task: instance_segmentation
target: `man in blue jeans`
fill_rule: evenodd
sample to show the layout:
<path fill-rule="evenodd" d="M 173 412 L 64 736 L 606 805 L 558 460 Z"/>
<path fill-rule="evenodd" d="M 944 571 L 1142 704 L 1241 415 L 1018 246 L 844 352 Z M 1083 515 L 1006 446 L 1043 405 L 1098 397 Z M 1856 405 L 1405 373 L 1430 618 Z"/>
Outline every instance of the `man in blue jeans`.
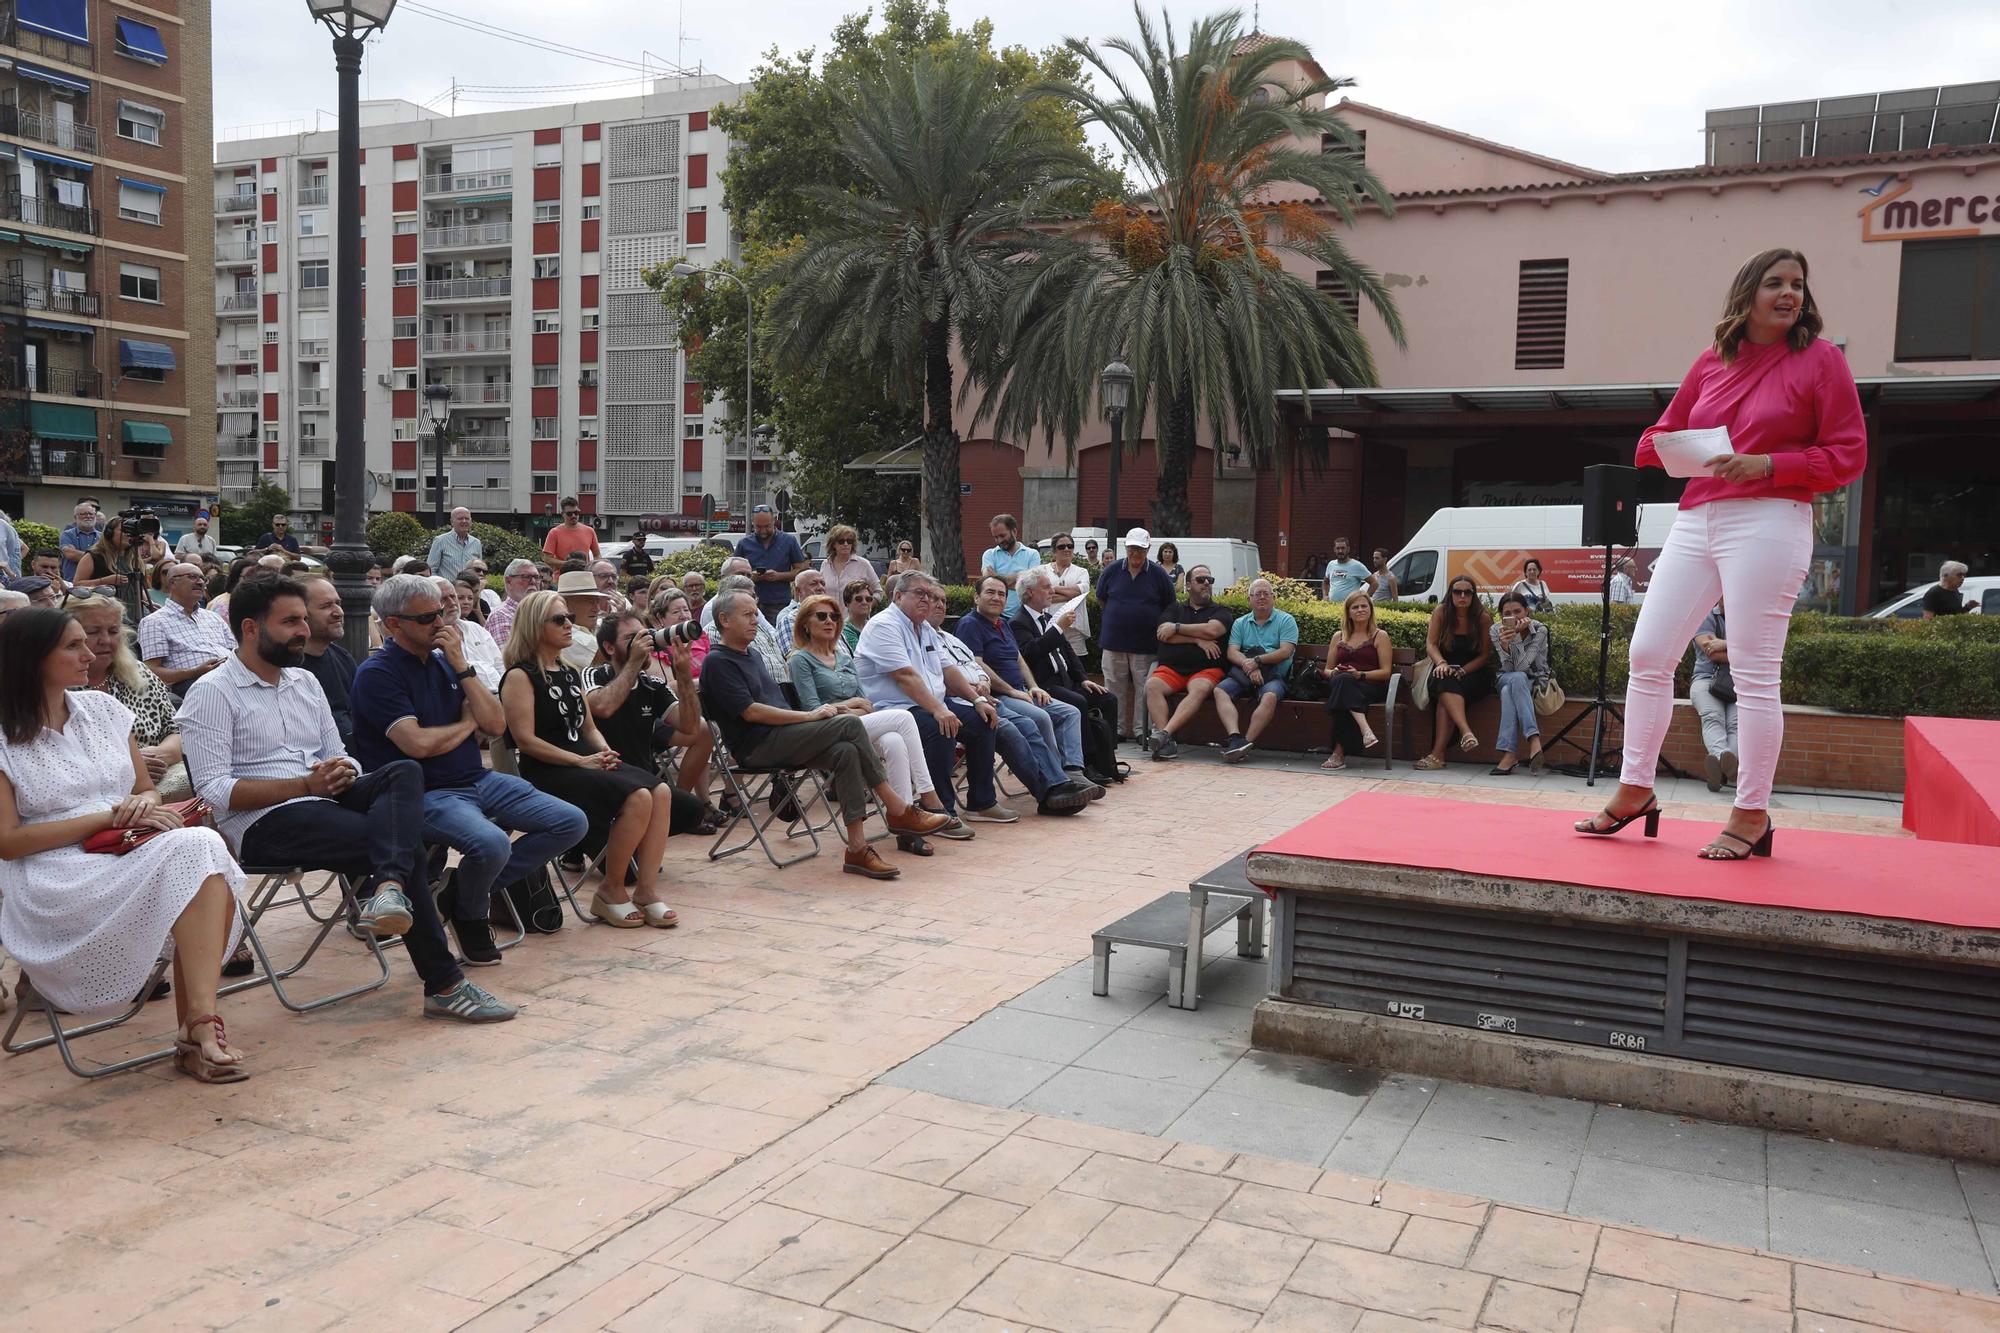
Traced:
<path fill-rule="evenodd" d="M 466 658 L 457 626 L 439 623 L 440 597 L 432 580 L 420 576 L 396 575 L 375 590 L 371 607 L 384 628 L 385 644 L 356 671 L 351 697 L 355 755 L 370 770 L 408 756 L 424 769 L 424 840 L 458 849 L 462 855 L 444 903 L 466 964 L 487 967 L 501 962 L 488 922 L 493 886 L 513 883 L 582 840 L 587 822 L 582 810 L 541 792 L 522 779 L 488 770 L 481 761 L 476 735 L 501 733 L 506 725 L 499 700 L 481 684 Z"/>

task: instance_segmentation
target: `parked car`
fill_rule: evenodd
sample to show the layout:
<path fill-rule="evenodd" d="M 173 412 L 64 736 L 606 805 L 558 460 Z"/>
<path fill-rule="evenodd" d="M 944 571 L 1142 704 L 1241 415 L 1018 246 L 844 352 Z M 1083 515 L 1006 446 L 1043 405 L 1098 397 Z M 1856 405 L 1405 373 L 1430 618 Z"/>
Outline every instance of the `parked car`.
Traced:
<path fill-rule="evenodd" d="M 655 562 L 701 544 L 702 538 L 691 536 L 667 536 L 659 534 L 647 534 L 644 539 L 645 549 Z M 631 541 L 616 541 L 600 544 L 600 557 L 619 564 L 633 544 Z"/>
<path fill-rule="evenodd" d="M 1870 618 L 1893 618 L 1916 619 L 1922 616 L 1922 600 L 1925 593 L 1936 585 L 1935 580 L 1916 585 L 1884 602 L 1865 614 Z M 1975 603 L 1973 614 L 2000 615 L 2000 576 L 1968 576 L 1958 590 L 1960 596 Z"/>
<path fill-rule="evenodd" d="M 1522 578 L 1525 559 L 1538 559 L 1552 599 L 1557 602 L 1593 602 L 1601 599 L 1604 576 L 1604 550 L 1582 545 L 1582 506 L 1495 506 L 1444 508 L 1433 513 L 1389 564 L 1401 600 L 1438 601 L 1452 578 L 1462 574 L 1471 576 L 1485 597 L 1495 598 Z M 1677 513 L 1677 505 L 1665 503 L 1640 505 L 1639 541 L 1626 552 L 1636 562 L 1635 587 L 1642 595 Z"/>

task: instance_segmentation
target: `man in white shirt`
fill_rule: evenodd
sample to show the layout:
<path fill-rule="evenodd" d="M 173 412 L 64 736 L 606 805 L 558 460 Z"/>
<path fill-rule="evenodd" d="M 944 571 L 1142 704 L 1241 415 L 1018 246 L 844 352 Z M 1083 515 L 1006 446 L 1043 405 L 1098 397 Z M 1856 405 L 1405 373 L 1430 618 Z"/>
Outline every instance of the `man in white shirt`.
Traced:
<path fill-rule="evenodd" d="M 138 622 L 139 655 L 164 683 L 183 695 L 188 684 L 220 666 L 238 648 L 223 617 L 198 606 L 206 583 L 200 565 L 180 562 L 165 572 L 167 603 Z"/>
<path fill-rule="evenodd" d="M 465 980 L 449 946 L 428 885 L 428 855 L 423 841 L 424 779 L 415 760 L 396 760 L 366 775 L 345 750 L 318 682 L 300 667 L 308 635 L 306 589 L 294 579 L 244 581 L 232 596 L 232 612 L 243 631 L 241 644 L 222 666 L 195 684 L 177 716 L 194 789 L 217 810 L 217 827 L 246 866 L 330 870 L 369 880 L 360 926 L 374 935 L 402 935 L 411 961 L 425 985 L 424 1015 L 476 1022 L 504 1021 L 517 1012 Z"/>
<path fill-rule="evenodd" d="M 1615 604 L 1631 604 L 1636 600 L 1633 573 L 1635 566 L 1634 561 L 1629 557 L 1620 556 L 1614 562 L 1614 572 L 1610 581 L 1610 600 Z"/>
<path fill-rule="evenodd" d="M 440 623 L 457 626 L 460 630 L 463 648 L 468 664 L 473 667 L 478 678 L 491 692 L 498 693 L 500 680 L 505 670 L 501 648 L 484 627 L 468 618 L 470 603 L 476 598 L 474 593 L 451 579 L 436 577 L 432 580 L 440 592 Z"/>
<path fill-rule="evenodd" d="M 793 600 L 779 611 L 774 630 L 774 635 L 780 647 L 789 654 L 794 644 L 793 631 L 801 605 L 806 599 L 826 591 L 826 578 L 819 569 L 810 567 L 795 574 L 792 585 Z"/>
<path fill-rule="evenodd" d="M 210 518 L 205 514 L 198 514 L 193 523 L 192 531 L 182 536 L 174 548 L 174 554 L 184 557 L 193 557 L 197 564 L 204 558 L 217 555 L 217 543 L 210 531 Z"/>
<path fill-rule="evenodd" d="M 471 533 L 472 517 L 468 509 L 460 507 L 450 513 L 450 531 L 438 534 L 431 543 L 426 560 L 433 574 L 452 580 L 471 561 L 483 557 L 483 541 Z"/>

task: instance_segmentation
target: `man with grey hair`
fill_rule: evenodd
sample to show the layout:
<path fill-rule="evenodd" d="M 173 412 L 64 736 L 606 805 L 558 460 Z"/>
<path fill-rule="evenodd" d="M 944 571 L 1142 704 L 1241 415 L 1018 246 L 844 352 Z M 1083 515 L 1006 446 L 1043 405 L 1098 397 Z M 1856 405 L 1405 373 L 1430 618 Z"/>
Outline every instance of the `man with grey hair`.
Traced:
<path fill-rule="evenodd" d="M 178 562 L 163 571 L 167 603 L 138 622 L 139 654 L 158 677 L 178 695 L 184 695 L 188 684 L 220 666 L 237 649 L 235 640 L 223 618 L 199 605 L 206 582 L 199 564 Z"/>
<path fill-rule="evenodd" d="M 754 637 L 752 650 L 764 664 L 775 680 L 789 680 L 786 664 L 787 652 L 778 639 L 769 621 L 763 620 L 760 613 L 761 622 Z M 755 597 L 756 585 L 747 572 L 726 574 L 719 585 L 717 596 L 704 607 L 703 616 L 704 629 L 711 645 L 721 641 L 715 621 L 716 608 L 724 591 L 750 592 Z"/>
<path fill-rule="evenodd" d="M 779 611 L 775 627 L 775 637 L 780 646 L 789 652 L 793 642 L 793 630 L 802 602 L 827 590 L 825 576 L 818 568 L 808 567 L 795 574 L 792 583 L 792 601 Z"/>
<path fill-rule="evenodd" d="M 1963 597 L 1959 591 L 1969 571 L 1966 564 L 1956 561 L 1944 561 L 1940 568 L 1938 583 L 1926 592 L 1922 600 L 1922 619 L 1929 620 L 1942 616 L 1965 614 L 1974 610 L 1977 603 Z"/>
<path fill-rule="evenodd" d="M 618 589 L 618 566 L 608 559 L 600 559 L 590 565 L 590 572 L 596 587 L 604 599 L 602 614 L 607 615 L 618 613 L 632 609 L 630 602 Z"/>
<path fill-rule="evenodd" d="M 687 598 L 690 617 L 707 625 L 712 622 L 702 620 L 708 597 L 707 577 L 698 570 L 690 570 L 682 576 L 679 586 Z"/>
<path fill-rule="evenodd" d="M 467 617 L 467 612 L 476 595 L 453 580 L 440 576 L 432 576 L 431 581 L 437 587 L 440 598 L 440 624 L 457 627 L 462 637 L 467 660 L 474 668 L 481 683 L 497 695 L 500 680 L 505 671 L 502 650 L 483 626 Z"/>
<path fill-rule="evenodd" d="M 468 508 L 453 508 L 449 517 L 450 529 L 434 537 L 425 560 L 433 574 L 452 579 L 470 562 L 483 556 L 483 541 L 471 533 L 472 517 Z"/>
<path fill-rule="evenodd" d="M 752 569 L 748 560 L 732 555 L 724 561 L 719 570 L 717 593 L 719 597 L 724 581 L 734 576 L 751 577 Z M 712 601 L 699 613 L 704 632 L 712 641 L 716 641 L 713 606 Z M 753 578 L 751 585 L 754 591 L 755 583 Z"/>
<path fill-rule="evenodd" d="M 541 587 L 540 570 L 534 562 L 528 559 L 516 558 L 507 565 L 504 576 L 504 584 L 507 591 L 505 600 L 489 616 L 486 627 L 493 638 L 503 649 L 510 634 L 514 617 L 521 600 Z"/>
<path fill-rule="evenodd" d="M 24 609 L 32 604 L 26 594 L 8 589 L 0 589 L 0 622 L 4 622 L 5 618 L 14 611 Z"/>

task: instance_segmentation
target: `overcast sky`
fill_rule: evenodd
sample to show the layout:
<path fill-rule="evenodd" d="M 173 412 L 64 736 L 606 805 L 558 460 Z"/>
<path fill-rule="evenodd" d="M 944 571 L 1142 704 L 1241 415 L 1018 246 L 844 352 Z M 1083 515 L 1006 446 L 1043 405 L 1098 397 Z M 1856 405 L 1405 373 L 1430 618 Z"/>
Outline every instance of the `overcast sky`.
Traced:
<path fill-rule="evenodd" d="M 1351 98 L 1604 171 L 1691 165 L 1699 160 L 1702 113 L 1711 108 L 2000 78 L 2000 5 L 1989 0 L 1865 3 L 1854 0 L 1689 0 L 1653 4 L 1450 0 L 1386 5 L 1319 0 L 1265 0 L 1261 28 L 1306 41 L 1329 73 L 1356 79 Z M 434 8 L 588 49 L 633 58 L 640 52 L 746 80 L 767 47 L 821 46 L 838 15 L 863 8 L 859 0 L 743 0 L 685 5 L 679 0 L 435 0 Z M 334 83 L 329 42 L 298 0 L 212 0 L 216 33 L 215 120 L 218 136 L 333 124 Z M 503 87 L 585 84 L 620 78 L 621 70 L 480 36 L 405 8 L 371 49 L 363 96 L 422 102 L 459 83 Z M 994 11 L 997 41 L 1040 48 L 1068 36 L 1099 38 L 1133 31 L 1132 7 L 1120 0 L 1010 0 L 1000 5 L 957 0 L 951 11 L 960 24 Z M 559 92 L 501 91 L 492 97 L 555 103 L 629 94 L 634 87 Z M 1208 12 L 1207 6 L 1173 4 L 1177 19 Z M 504 109 L 461 100 L 460 110 Z"/>

